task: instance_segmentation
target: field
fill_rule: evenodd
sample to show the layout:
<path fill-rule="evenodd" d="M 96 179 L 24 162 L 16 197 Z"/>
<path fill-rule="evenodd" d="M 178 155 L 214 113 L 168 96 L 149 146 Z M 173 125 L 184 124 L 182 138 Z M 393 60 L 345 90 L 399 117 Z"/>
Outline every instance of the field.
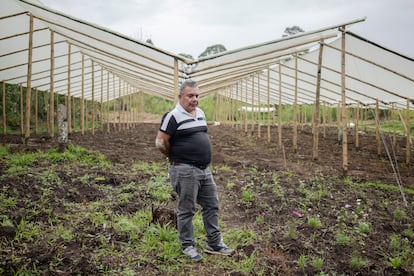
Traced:
<path fill-rule="evenodd" d="M 222 275 L 401 275 L 414 274 L 414 157 L 411 155 L 411 167 L 404 164 L 405 140 L 400 136 L 395 146 L 402 186 L 401 190 L 385 151 L 378 157 L 374 133 L 363 133 L 360 138 L 361 149 L 356 149 L 349 136 L 349 170 L 345 177 L 342 172 L 342 148 L 337 142 L 336 129 L 329 129 L 326 137 L 320 136 L 320 152 L 318 161 L 312 160 L 312 134 L 309 126 L 299 127 L 298 150 L 293 151 L 291 128 L 283 128 L 284 150 L 278 148 L 275 139 L 269 143 L 266 138 L 258 138 L 257 134 L 226 126 L 210 126 L 209 132 L 213 148 L 212 168 L 219 191 L 221 228 L 226 243 L 237 250 L 231 257 L 220 257 L 203 254 L 203 260 L 199 263 L 190 262 L 180 254 L 176 231 L 172 224 L 160 224 L 153 221 L 153 210 L 159 206 L 174 207 L 176 198 L 168 184 L 167 163 L 153 146 L 158 124 L 147 123 L 118 132 L 99 131 L 92 135 L 71 134 L 69 148 L 64 154 L 57 152 L 56 141 L 40 136 L 32 138 L 27 145 L 23 145 L 21 136 L 0 136 L 0 190 L 0 275 Z M 198 247 L 202 252 L 205 242 L 201 217 L 199 212 L 194 219 Z M 277 137 L 276 128 L 271 129 L 273 137 Z M 262 128 L 262 136 L 266 136 L 266 128 Z"/>

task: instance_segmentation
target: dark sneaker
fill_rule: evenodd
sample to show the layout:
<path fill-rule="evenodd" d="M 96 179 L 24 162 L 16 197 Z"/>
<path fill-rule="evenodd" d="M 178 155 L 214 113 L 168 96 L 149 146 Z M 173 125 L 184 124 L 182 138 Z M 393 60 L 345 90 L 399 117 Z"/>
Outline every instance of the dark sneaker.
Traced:
<path fill-rule="evenodd" d="M 193 246 L 190 246 L 186 248 L 182 251 L 190 260 L 196 261 L 200 261 L 202 258 L 202 257 Z"/>
<path fill-rule="evenodd" d="M 212 246 L 211 246 L 207 244 L 205 250 L 204 248 L 204 252 L 211 254 L 222 255 L 228 256 L 232 254 L 234 250 L 229 248 L 222 240 L 218 245 Z"/>

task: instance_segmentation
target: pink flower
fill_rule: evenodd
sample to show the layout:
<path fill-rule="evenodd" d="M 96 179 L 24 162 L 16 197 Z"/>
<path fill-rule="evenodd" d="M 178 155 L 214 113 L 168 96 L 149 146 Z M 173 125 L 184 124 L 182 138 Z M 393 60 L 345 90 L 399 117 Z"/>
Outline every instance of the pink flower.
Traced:
<path fill-rule="evenodd" d="M 350 204 L 347 204 L 343 207 L 348 208 L 352 207 L 351 206 Z"/>
<path fill-rule="evenodd" d="M 304 217 L 302 216 L 304 215 L 299 212 L 295 210 L 295 211 L 292 212 L 292 214 L 298 217 Z"/>

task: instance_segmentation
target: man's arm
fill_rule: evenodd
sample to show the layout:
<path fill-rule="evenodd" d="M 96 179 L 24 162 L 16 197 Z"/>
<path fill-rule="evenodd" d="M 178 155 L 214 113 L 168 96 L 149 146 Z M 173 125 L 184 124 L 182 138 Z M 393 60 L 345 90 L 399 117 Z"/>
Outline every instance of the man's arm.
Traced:
<path fill-rule="evenodd" d="M 167 134 L 161 131 L 158 131 L 155 141 L 155 146 L 168 158 L 169 158 L 169 154 L 170 144 L 169 146 L 170 135 Z"/>

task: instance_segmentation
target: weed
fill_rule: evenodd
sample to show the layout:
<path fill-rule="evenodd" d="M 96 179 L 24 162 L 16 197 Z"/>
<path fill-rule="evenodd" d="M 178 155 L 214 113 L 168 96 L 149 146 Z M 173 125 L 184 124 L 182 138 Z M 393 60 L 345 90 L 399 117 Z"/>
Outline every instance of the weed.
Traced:
<path fill-rule="evenodd" d="M 413 229 L 409 228 L 408 228 L 404 230 L 403 233 L 403 234 L 406 238 L 411 239 L 414 237 L 414 234 Z"/>
<path fill-rule="evenodd" d="M 310 227 L 314 228 L 318 228 L 322 227 L 322 223 L 318 217 L 310 217 L 307 222 Z"/>
<path fill-rule="evenodd" d="M 401 237 L 397 234 L 392 234 L 389 239 L 389 247 L 392 252 L 397 252 L 401 250 Z"/>
<path fill-rule="evenodd" d="M 402 267 L 403 263 L 403 261 L 401 257 L 399 256 L 395 257 L 391 257 L 389 258 L 387 264 L 388 262 L 388 266 L 392 267 L 394 269 L 400 269 Z"/>
<path fill-rule="evenodd" d="M 312 260 L 312 265 L 315 270 L 319 270 L 323 267 L 324 263 L 324 259 L 320 257 L 314 257 Z"/>
<path fill-rule="evenodd" d="M 371 226 L 368 222 L 362 222 L 360 221 L 358 225 L 358 231 L 362 234 L 368 234 L 370 232 Z"/>
<path fill-rule="evenodd" d="M 349 261 L 349 264 L 350 268 L 355 269 L 361 269 L 367 267 L 368 267 L 369 263 L 368 260 L 361 257 L 358 252 L 353 252 L 353 253 Z"/>
<path fill-rule="evenodd" d="M 240 245 L 245 245 L 250 244 L 256 241 L 257 237 L 256 233 L 252 230 L 251 229 L 247 229 L 247 227 L 243 227 L 242 229 L 232 229 L 232 230 L 225 233 L 224 235 L 226 239 L 232 241 L 232 243 Z"/>
<path fill-rule="evenodd" d="M 307 264 L 307 259 L 306 255 L 303 254 L 302 253 L 297 261 L 300 268 L 304 270 L 306 268 Z"/>
<path fill-rule="evenodd" d="M 336 234 L 336 243 L 339 245 L 348 245 L 350 241 L 350 239 L 344 232 L 340 231 L 339 230 Z"/>
<path fill-rule="evenodd" d="M 393 218 L 398 221 L 401 222 L 407 219 L 407 215 L 405 211 L 406 210 L 402 210 L 404 209 L 398 207 L 398 208 L 394 210 L 393 214 Z"/>

